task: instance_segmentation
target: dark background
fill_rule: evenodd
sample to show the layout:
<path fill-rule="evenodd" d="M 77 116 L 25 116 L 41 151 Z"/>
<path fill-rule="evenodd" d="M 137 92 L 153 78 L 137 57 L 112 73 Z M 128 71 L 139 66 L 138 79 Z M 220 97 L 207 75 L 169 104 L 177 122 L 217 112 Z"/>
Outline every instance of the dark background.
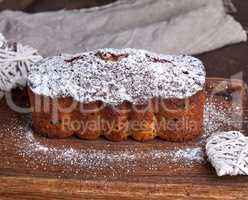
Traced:
<path fill-rule="evenodd" d="M 3 1 L 0 5 L 1 10 L 5 9 L 22 10 L 26 12 L 35 13 L 33 12 L 52 11 L 62 9 L 73 9 L 86 8 L 95 6 L 99 6 L 110 3 L 115 1 L 117 0 L 3 0 Z"/>
<path fill-rule="evenodd" d="M 207 73 L 209 77 L 222 77 L 229 78 L 238 73 L 243 73 L 244 80 L 248 83 L 248 42 L 245 43 L 237 44 L 226 47 L 207 53 L 200 55 L 196 55 L 203 60 L 205 64 L 207 69 Z M 116 0 L 3 0 L 0 4 L 0 10 L 7 9 L 21 10 L 32 13 L 36 12 L 47 11 L 51 11 L 65 8 L 66 9 L 75 9 L 84 8 L 103 5 L 114 1 Z M 233 0 L 233 2 L 236 7 L 238 11 L 232 14 L 235 18 L 237 20 L 243 25 L 246 30 L 248 30 L 248 0 Z M 239 75 L 239 80 L 243 77 Z"/>

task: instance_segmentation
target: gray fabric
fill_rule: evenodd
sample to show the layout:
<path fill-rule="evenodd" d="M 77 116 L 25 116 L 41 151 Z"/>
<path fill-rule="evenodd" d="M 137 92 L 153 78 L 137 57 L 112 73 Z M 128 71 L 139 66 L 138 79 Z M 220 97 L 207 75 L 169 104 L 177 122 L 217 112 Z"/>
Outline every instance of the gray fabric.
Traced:
<path fill-rule="evenodd" d="M 5 11 L 0 13 L 0 30 L 9 40 L 15 40 L 33 47 L 39 49 L 44 56 L 62 53 L 73 53 L 105 47 L 113 47 L 117 48 L 130 47 L 145 49 L 152 51 L 164 53 L 187 54 L 197 54 L 230 44 L 247 40 L 246 33 L 238 22 L 235 21 L 231 16 L 226 14 L 222 0 L 122 0 L 115 3 L 102 7 L 70 11 L 60 10 L 62 11 L 33 14 L 11 11 Z"/>

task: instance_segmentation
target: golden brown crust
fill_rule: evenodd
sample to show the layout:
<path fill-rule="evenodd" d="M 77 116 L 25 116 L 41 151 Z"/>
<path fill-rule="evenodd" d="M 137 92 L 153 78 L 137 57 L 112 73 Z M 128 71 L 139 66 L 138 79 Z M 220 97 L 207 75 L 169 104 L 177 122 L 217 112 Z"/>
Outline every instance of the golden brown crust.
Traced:
<path fill-rule="evenodd" d="M 130 125 L 129 130 L 131 137 L 138 141 L 148 141 L 154 139 L 156 136 L 156 129 L 155 123 L 156 125 L 155 116 L 153 110 L 152 104 L 150 102 L 149 104 L 139 105 L 132 106 L 132 110 L 130 114 L 130 122 L 129 120 Z"/>
<path fill-rule="evenodd" d="M 33 127 L 36 131 L 45 136 L 51 138 L 65 138 L 76 134 L 80 139 L 94 140 L 98 138 L 102 135 L 112 141 L 121 141 L 126 140 L 129 136 L 138 141 L 147 141 L 158 137 L 164 140 L 176 142 L 181 142 L 194 139 L 201 135 L 203 123 L 203 116 L 205 100 L 205 92 L 201 91 L 186 100 L 172 99 L 165 100 L 159 99 L 153 99 L 150 103 L 137 105 L 132 105 L 127 101 L 115 107 L 108 105 L 107 106 L 100 102 L 94 102 L 85 104 L 74 101 L 72 98 L 63 98 L 53 99 L 49 97 L 34 94 L 30 89 L 29 91 L 30 103 L 33 109 L 32 113 Z M 70 112 L 68 107 L 73 107 Z"/>
<path fill-rule="evenodd" d="M 76 109 L 73 113 L 73 120 L 72 125 L 74 132 L 79 138 L 89 140 L 94 140 L 100 137 L 101 133 L 101 121 L 100 123 L 101 115 L 100 111 L 101 103 L 99 102 L 94 102 L 85 104 L 76 102 L 77 106 L 78 105 Z"/>
<path fill-rule="evenodd" d="M 122 141 L 127 139 L 129 134 L 128 130 L 129 116 L 130 104 L 127 102 L 125 102 L 120 105 L 113 108 L 112 106 L 106 105 L 103 110 L 102 113 L 103 135 L 108 139 L 112 141 Z"/>
<path fill-rule="evenodd" d="M 59 111 L 52 115 L 52 113 L 55 113 L 54 109 L 59 106 L 62 108 L 66 108 L 67 104 L 71 104 L 72 100 L 71 98 L 56 99 L 52 99 L 48 97 L 42 97 L 38 95 L 36 95 L 30 90 L 28 90 L 28 91 L 30 102 L 32 109 L 32 125 L 35 130 L 39 133 L 50 138 L 65 138 L 73 135 L 75 133 L 71 130 L 70 126 L 68 126 L 64 123 L 63 122 L 68 119 L 70 120 L 72 116 L 72 113 L 67 113 Z"/>
<path fill-rule="evenodd" d="M 160 106 L 159 111 L 156 118 L 160 127 L 157 127 L 158 133 L 159 138 L 169 141 L 177 142 L 181 142 L 191 140 L 197 138 L 201 134 L 203 123 L 203 116 L 205 101 L 205 92 L 201 91 L 192 97 L 186 100 L 166 100 L 162 101 L 159 105 Z M 164 109 L 165 106 L 168 109 Z"/>

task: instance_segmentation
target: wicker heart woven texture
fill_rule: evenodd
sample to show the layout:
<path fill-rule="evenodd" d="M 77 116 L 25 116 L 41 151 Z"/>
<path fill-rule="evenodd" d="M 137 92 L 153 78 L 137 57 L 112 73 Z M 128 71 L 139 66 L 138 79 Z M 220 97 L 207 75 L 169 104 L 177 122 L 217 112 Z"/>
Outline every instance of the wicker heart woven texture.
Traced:
<path fill-rule="evenodd" d="M 206 146 L 206 152 L 209 160 L 215 169 L 218 176 L 231 175 L 231 176 L 240 175 L 248 175 L 248 137 L 246 137 L 241 133 L 237 131 L 231 131 L 227 132 L 223 132 L 217 133 L 211 136 L 208 140 Z"/>

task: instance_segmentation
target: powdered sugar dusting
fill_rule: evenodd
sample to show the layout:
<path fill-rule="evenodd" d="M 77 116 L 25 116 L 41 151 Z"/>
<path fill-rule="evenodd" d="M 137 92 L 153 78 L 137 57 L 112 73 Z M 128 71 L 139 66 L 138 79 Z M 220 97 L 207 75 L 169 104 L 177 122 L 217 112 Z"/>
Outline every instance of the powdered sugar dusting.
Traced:
<path fill-rule="evenodd" d="M 212 133 L 230 129 L 231 130 L 235 128 L 238 129 L 242 129 L 242 121 L 239 120 L 240 116 L 241 114 L 242 116 L 242 107 L 236 106 L 238 107 L 232 108 L 234 107 L 226 106 L 225 104 L 221 104 L 213 98 L 207 98 L 205 107 L 204 118 L 204 133 L 202 137 L 204 140 L 209 137 Z M 240 114 L 238 118 L 237 115 L 233 115 L 236 113 Z"/>
<path fill-rule="evenodd" d="M 34 159 L 45 168 L 50 164 L 58 166 L 62 166 L 73 169 L 75 173 L 80 173 L 81 169 L 87 170 L 90 176 L 91 175 L 98 172 L 99 173 L 107 169 L 111 171 L 111 175 L 116 176 L 122 171 L 122 173 L 135 173 L 135 168 L 145 161 L 145 166 L 142 166 L 148 170 L 155 170 L 162 164 L 178 164 L 183 167 L 189 165 L 193 162 L 200 163 L 204 161 L 202 148 L 198 147 L 186 148 L 185 149 L 175 148 L 170 150 L 152 149 L 147 151 L 135 149 L 121 150 L 116 151 L 90 148 L 82 150 L 69 147 L 67 148 L 63 146 L 57 147 L 50 147 L 43 144 L 34 136 L 31 130 L 21 132 L 20 130 L 19 134 L 26 134 L 24 135 L 19 135 L 23 148 L 19 148 L 18 154 L 25 158 Z"/>
<path fill-rule="evenodd" d="M 190 97 L 203 89 L 205 82 L 205 70 L 202 62 L 195 58 L 188 56 L 177 56 L 157 54 L 142 50 L 130 49 L 99 49 L 101 50 L 92 51 L 71 56 L 66 55 L 47 58 L 38 63 L 30 69 L 29 82 L 30 88 L 37 94 L 53 97 L 65 97 L 69 96 L 81 102 L 88 102 L 97 100 L 113 104 L 118 104 L 126 100 L 134 103 L 143 102 L 153 97 L 174 98 L 183 98 Z"/>

